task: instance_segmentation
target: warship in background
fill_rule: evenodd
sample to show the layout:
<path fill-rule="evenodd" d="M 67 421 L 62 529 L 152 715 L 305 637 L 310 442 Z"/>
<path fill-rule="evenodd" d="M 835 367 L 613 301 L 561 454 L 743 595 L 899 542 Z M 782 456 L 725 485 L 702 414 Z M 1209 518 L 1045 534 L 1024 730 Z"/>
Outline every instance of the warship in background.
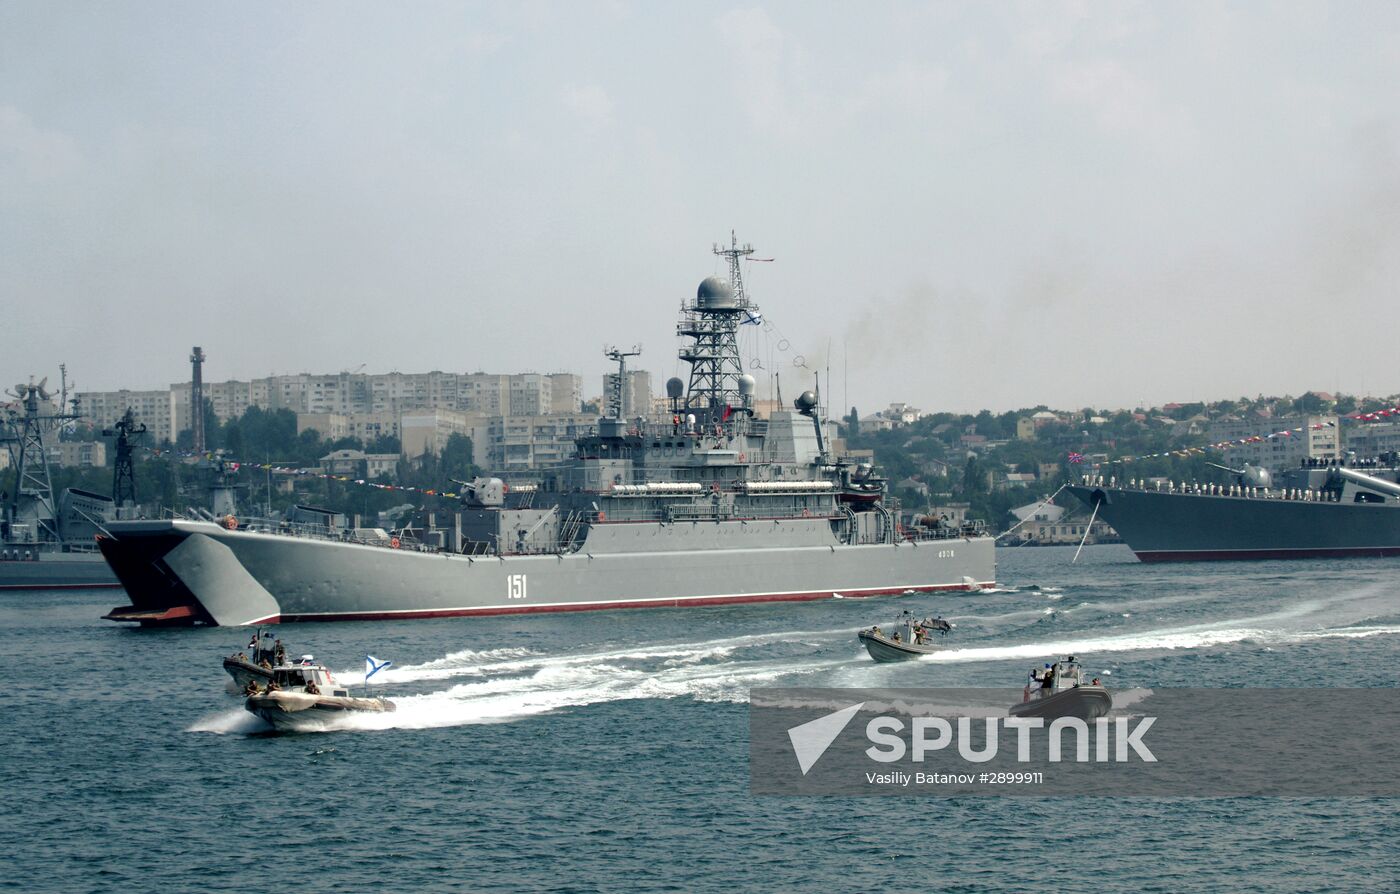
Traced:
<path fill-rule="evenodd" d="M 18 383 L 10 393 L 17 401 L 0 420 L 0 439 L 6 443 L 14 472 L 12 492 L 3 496 L 3 514 L 0 518 L 0 590 L 112 587 L 121 585 L 96 546 L 95 537 L 114 516 L 114 499 L 77 488 L 66 488 L 58 498 L 54 497 L 44 436 L 79 418 L 76 408 L 70 413 L 55 411 L 45 377 L 38 383 Z M 66 399 L 66 381 L 61 395 Z"/>
<path fill-rule="evenodd" d="M 1303 459 L 1299 466 L 1274 475 L 1266 469 L 1247 465 L 1237 470 L 1215 465 L 1230 477 L 1225 483 L 1163 483 L 1087 476 L 1068 490 L 1113 527 L 1142 562 L 1400 556 L 1400 456 L 1392 452 L 1369 460 L 1350 455 L 1339 460 Z"/>
<path fill-rule="evenodd" d="M 735 242 L 714 252 L 728 260 L 729 278 L 708 277 L 682 309 L 677 335 L 689 340 L 678 354 L 689 366 L 689 382 L 669 380 L 670 418 L 662 422 L 629 416 L 623 391 L 627 361 L 640 350 L 607 352 L 618 365 L 608 415 L 577 438 L 574 458 L 528 481 L 481 477 L 463 487 L 463 506 L 440 514 L 417 542 L 360 539 L 355 530 L 231 519 L 222 524 L 180 519 L 114 522 L 99 544 L 131 600 L 105 617 L 148 625 L 249 625 L 308 620 L 399 619 L 655 606 L 688 606 L 806 600 L 981 587 L 994 583 L 994 540 L 978 526 L 950 527 L 917 515 L 907 525 L 884 480 L 870 465 L 836 455 L 825 440 L 817 391 L 804 392 L 790 409 L 760 419 L 755 412 L 755 379 L 743 371 L 737 337 L 743 321 L 762 319 L 743 287 L 739 262 L 753 250 Z"/>

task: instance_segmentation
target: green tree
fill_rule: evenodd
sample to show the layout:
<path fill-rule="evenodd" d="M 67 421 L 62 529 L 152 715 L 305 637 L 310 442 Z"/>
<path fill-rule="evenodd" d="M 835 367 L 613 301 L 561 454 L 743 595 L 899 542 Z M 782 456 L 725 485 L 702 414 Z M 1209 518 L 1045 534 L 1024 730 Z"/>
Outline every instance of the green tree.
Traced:
<path fill-rule="evenodd" d="M 1308 392 L 1295 400 L 1294 403 L 1295 410 L 1301 413 L 1312 414 L 1323 413 L 1326 409 L 1326 402 L 1316 394 L 1312 392 Z"/>
<path fill-rule="evenodd" d="M 963 488 L 966 495 L 986 493 L 985 469 L 976 456 L 969 456 L 964 467 Z"/>
<path fill-rule="evenodd" d="M 391 435 L 380 435 L 366 444 L 364 449 L 366 453 L 375 454 L 387 454 L 392 453 L 397 454 L 401 452 L 401 443 L 399 438 Z"/>
<path fill-rule="evenodd" d="M 477 469 L 473 462 L 473 447 L 471 439 L 463 434 L 454 432 L 449 437 L 443 448 L 440 458 L 440 473 L 445 479 L 469 480 L 477 474 Z"/>
<path fill-rule="evenodd" d="M 235 459 L 243 459 L 245 450 L 241 427 L 235 419 L 229 422 L 224 428 L 221 436 L 223 448 Z"/>

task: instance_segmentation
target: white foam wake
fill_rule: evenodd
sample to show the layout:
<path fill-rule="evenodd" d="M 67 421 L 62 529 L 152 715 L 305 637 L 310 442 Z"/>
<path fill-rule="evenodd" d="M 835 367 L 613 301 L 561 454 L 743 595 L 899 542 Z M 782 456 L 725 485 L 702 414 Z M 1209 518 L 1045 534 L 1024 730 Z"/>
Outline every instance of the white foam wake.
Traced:
<path fill-rule="evenodd" d="M 687 697 L 707 702 L 746 702 L 749 688 L 782 678 L 799 677 L 847 663 L 845 657 L 814 661 L 758 661 L 703 665 L 674 665 L 651 671 L 602 662 L 585 665 L 557 665 L 541 667 L 529 676 L 498 678 L 459 684 L 438 692 L 394 698 L 398 709 L 394 713 L 350 716 L 326 726 L 328 730 L 357 729 L 416 729 L 505 722 L 573 707 L 635 699 L 665 699 Z"/>
<path fill-rule="evenodd" d="M 585 652 L 544 654 L 525 649 L 466 650 L 416 665 L 392 666 L 376 675 L 374 679 L 381 684 L 407 683 L 526 672 L 547 667 L 583 666 L 604 662 L 662 659 L 669 664 L 694 664 L 718 658 L 726 658 L 741 649 L 784 642 L 819 642 L 853 635 L 854 627 L 842 627 L 811 631 L 779 631 L 722 638 L 697 642 L 657 642 Z M 363 682 L 363 669 L 342 671 L 338 676 L 347 680 L 355 680 L 357 685 Z"/>

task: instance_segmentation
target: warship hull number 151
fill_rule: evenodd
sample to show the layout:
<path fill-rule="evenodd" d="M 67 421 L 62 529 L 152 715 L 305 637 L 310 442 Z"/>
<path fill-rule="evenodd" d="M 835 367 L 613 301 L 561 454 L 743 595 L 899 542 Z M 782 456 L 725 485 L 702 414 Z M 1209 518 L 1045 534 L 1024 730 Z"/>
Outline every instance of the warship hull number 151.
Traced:
<path fill-rule="evenodd" d="M 729 278 L 708 277 L 682 309 L 678 330 L 690 381 L 669 380 L 670 418 L 628 417 L 622 386 L 631 352 L 609 351 L 619 368 L 607 415 L 577 436 L 574 457 L 525 481 L 483 476 L 463 485 L 462 504 L 426 542 L 395 549 L 338 536 L 290 536 L 273 524 L 243 523 L 236 528 L 186 520 L 113 522 L 99 545 L 132 601 L 106 617 L 150 625 L 191 624 L 245 625 L 289 621 L 404 618 L 816 599 L 975 588 L 994 582 L 993 540 L 978 527 L 948 527 L 931 518 L 904 517 L 873 467 L 835 455 L 824 436 L 817 393 L 805 391 L 790 410 L 755 415 L 754 379 L 742 370 L 737 333 L 744 320 L 759 319 L 756 306 L 744 292 L 739 262 L 752 249 L 736 244 L 715 251 L 729 261 Z"/>

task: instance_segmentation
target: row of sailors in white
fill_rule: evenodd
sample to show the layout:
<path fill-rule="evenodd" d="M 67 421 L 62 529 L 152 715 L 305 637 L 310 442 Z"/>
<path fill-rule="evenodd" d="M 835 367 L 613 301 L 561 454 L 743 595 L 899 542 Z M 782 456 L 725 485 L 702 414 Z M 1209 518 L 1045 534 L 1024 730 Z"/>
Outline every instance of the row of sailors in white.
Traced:
<path fill-rule="evenodd" d="M 1299 488 L 1287 488 L 1276 490 L 1258 487 L 1248 487 L 1236 484 L 1229 485 L 1193 483 L 1156 480 L 1154 481 L 1131 479 L 1125 483 L 1128 488 L 1141 490 L 1154 489 L 1159 492 L 1205 495 L 1225 496 L 1310 502 L 1336 502 L 1340 498 L 1332 493 Z M 1105 486 L 1104 477 L 1083 476 L 1083 485 L 1088 486 Z M 1116 478 L 1109 477 L 1106 486 L 1116 487 Z"/>

